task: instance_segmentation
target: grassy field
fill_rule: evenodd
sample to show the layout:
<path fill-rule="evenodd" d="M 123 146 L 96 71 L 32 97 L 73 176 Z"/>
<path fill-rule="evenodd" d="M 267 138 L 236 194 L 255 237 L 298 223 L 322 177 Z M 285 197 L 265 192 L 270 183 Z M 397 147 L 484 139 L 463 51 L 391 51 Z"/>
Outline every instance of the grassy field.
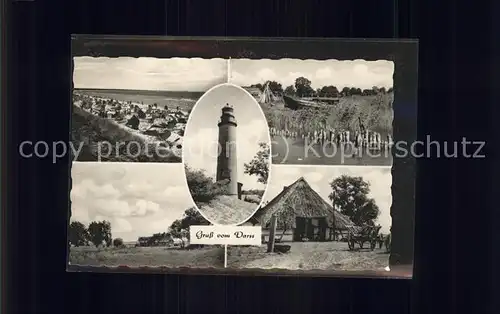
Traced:
<path fill-rule="evenodd" d="M 149 266 L 184 267 L 209 268 L 214 267 L 220 268 L 224 267 L 224 247 L 211 246 L 203 248 L 189 250 L 185 249 L 158 247 L 110 248 L 80 247 L 74 247 L 70 248 L 69 261 L 71 265 L 90 266 L 115 266 L 124 265 L 132 267 Z"/>
<path fill-rule="evenodd" d="M 227 267 L 232 268 L 250 268 L 273 269 L 306 270 L 342 270 L 347 271 L 378 270 L 382 270 L 389 265 L 389 254 L 385 252 L 384 248 L 371 251 L 368 249 L 349 251 L 347 243 L 341 242 L 294 242 L 285 244 L 291 245 L 290 251 L 284 254 L 276 253 L 266 253 L 266 247 L 246 247 L 228 246 Z"/>
<path fill-rule="evenodd" d="M 378 132 L 384 137 L 388 134 L 392 134 L 393 108 L 392 109 L 393 93 L 375 95 L 373 96 L 357 96 L 357 95 L 341 98 L 339 103 L 323 109 L 306 109 L 294 110 L 270 106 L 263 106 L 263 110 L 268 120 L 268 126 L 283 130 L 287 128 L 309 132 L 313 131 L 325 122 L 331 126 L 338 129 L 353 131 L 359 130 L 358 116 L 362 121 L 366 128 L 372 131 Z"/>

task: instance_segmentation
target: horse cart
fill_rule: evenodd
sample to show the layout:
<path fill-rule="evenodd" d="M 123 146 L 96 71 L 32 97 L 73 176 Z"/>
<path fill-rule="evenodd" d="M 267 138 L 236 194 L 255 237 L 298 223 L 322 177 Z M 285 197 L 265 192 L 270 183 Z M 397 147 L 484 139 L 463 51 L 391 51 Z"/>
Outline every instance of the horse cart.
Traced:
<path fill-rule="evenodd" d="M 363 249 L 365 243 L 370 243 L 370 249 L 374 250 L 379 240 L 379 232 L 382 226 L 364 226 L 360 227 L 356 226 L 353 226 L 348 229 L 347 241 L 349 250 L 354 250 L 357 243 L 360 249 Z"/>

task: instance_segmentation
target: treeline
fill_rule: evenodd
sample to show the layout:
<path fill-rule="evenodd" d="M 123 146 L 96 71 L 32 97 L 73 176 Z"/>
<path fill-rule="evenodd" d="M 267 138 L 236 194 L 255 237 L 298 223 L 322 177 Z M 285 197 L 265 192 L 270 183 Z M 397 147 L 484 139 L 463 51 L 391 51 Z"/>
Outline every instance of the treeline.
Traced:
<path fill-rule="evenodd" d="M 173 243 L 174 239 L 178 239 L 180 242 L 183 249 L 186 245 L 186 241 L 190 238 L 189 229 L 190 225 L 211 225 L 194 207 L 191 207 L 186 210 L 181 218 L 174 221 L 168 228 L 167 232 L 156 233 L 148 237 L 139 237 L 139 245 L 144 246 L 158 246 L 164 244 L 164 242 Z"/>
<path fill-rule="evenodd" d="M 112 241 L 111 225 L 109 221 L 94 221 L 90 223 L 87 228 L 83 223 L 76 221 L 70 223 L 68 233 L 68 240 L 70 245 L 79 246 L 87 246 L 91 243 L 97 247 L 105 245 L 104 246 L 108 247 L 112 244 L 116 246 L 123 245 L 123 240 L 118 238 Z"/>
<path fill-rule="evenodd" d="M 386 89 L 385 87 L 380 87 L 374 86 L 370 89 L 363 89 L 352 87 L 345 87 L 340 90 L 335 86 L 331 85 L 315 89 L 311 88 L 311 81 L 304 77 L 298 77 L 293 85 L 290 85 L 285 88 L 279 83 L 275 81 L 268 81 L 264 84 L 254 84 L 249 87 L 258 88 L 263 91 L 266 84 L 268 84 L 271 91 L 276 94 L 283 94 L 301 97 L 329 97 L 333 98 L 338 97 L 344 97 L 356 95 L 370 96 L 389 93 L 393 92 L 393 88 Z"/>

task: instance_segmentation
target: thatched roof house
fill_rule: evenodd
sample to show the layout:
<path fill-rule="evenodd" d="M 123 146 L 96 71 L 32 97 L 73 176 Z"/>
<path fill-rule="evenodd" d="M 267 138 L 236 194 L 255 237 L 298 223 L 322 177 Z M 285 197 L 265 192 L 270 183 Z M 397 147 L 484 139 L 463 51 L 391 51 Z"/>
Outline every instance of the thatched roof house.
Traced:
<path fill-rule="evenodd" d="M 278 228 L 297 228 L 296 223 L 301 219 L 324 219 L 328 225 L 324 227 L 330 228 L 334 225 L 336 230 L 346 230 L 354 224 L 348 217 L 338 212 L 317 193 L 311 187 L 303 177 L 301 177 L 291 185 L 284 187 L 283 191 L 267 204 L 263 208 L 259 209 L 250 222 L 256 224 L 266 227 L 269 223 L 274 213 L 277 217 Z"/>

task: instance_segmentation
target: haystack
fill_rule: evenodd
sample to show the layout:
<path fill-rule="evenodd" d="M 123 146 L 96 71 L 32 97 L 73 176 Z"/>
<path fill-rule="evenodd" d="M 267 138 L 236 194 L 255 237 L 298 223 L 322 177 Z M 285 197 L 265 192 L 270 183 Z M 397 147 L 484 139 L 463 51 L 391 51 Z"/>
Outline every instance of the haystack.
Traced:
<path fill-rule="evenodd" d="M 301 177 L 291 185 L 284 188 L 282 192 L 256 213 L 252 220 L 264 227 L 268 225 L 273 214 L 277 216 L 278 228 L 288 226 L 295 230 L 297 218 L 325 218 L 330 229 L 334 224 L 336 230 L 347 230 L 355 224 L 346 216 L 337 211 L 329 204 L 315 191 L 311 187 L 303 177 Z"/>

